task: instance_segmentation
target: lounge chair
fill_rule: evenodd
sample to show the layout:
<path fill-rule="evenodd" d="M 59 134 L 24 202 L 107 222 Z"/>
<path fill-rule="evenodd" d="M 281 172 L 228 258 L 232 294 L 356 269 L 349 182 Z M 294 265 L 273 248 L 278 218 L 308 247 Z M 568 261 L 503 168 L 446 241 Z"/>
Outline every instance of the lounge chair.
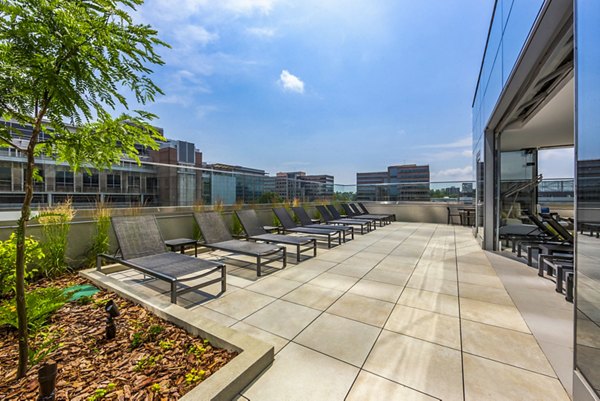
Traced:
<path fill-rule="evenodd" d="M 365 228 L 367 232 L 371 231 L 371 222 L 367 220 L 349 219 L 335 219 L 330 213 L 326 207 L 322 205 L 317 205 L 316 207 L 320 214 L 323 221 L 328 224 L 335 224 L 353 226 L 359 226 L 361 235 L 365 233 Z"/>
<path fill-rule="evenodd" d="M 359 221 L 368 222 L 370 227 L 374 230 L 376 229 L 376 220 L 372 219 L 358 219 L 347 217 L 343 217 L 335 207 L 335 206 L 330 204 L 325 206 L 331 215 L 332 216 L 337 220 L 355 221 Z"/>
<path fill-rule="evenodd" d="M 376 215 L 366 214 L 359 210 L 354 204 L 350 203 L 345 203 L 341 205 L 350 218 L 366 218 L 373 219 L 380 222 L 380 227 L 384 224 L 388 224 L 391 222 L 387 216 L 381 215 Z"/>
<path fill-rule="evenodd" d="M 256 257 L 256 271 L 259 278 L 262 274 L 262 266 L 277 261 L 282 260 L 284 269 L 286 266 L 286 248 L 282 246 L 278 246 L 269 244 L 261 244 L 254 242 L 234 239 L 229 231 L 220 215 L 215 212 L 207 212 L 203 213 L 193 213 L 205 241 L 199 245 L 211 249 L 220 250 L 228 252 Z M 265 257 L 278 254 L 282 255 L 262 261 Z"/>
<path fill-rule="evenodd" d="M 365 215 L 360 215 L 355 212 L 347 203 L 343 203 L 341 204 L 347 217 L 354 219 L 369 220 L 373 222 L 374 223 L 379 222 L 379 227 L 383 227 L 384 222 L 385 224 L 385 219 L 384 219 L 380 217 L 376 217 Z"/>
<path fill-rule="evenodd" d="M 292 207 L 293 213 L 299 218 L 300 222 L 303 227 L 314 228 L 326 229 L 337 230 L 343 230 L 345 240 L 347 233 L 351 233 L 351 238 L 354 239 L 354 228 L 350 226 L 336 225 L 318 224 L 314 224 L 309 216 L 305 210 L 301 207 Z"/>
<path fill-rule="evenodd" d="M 190 256 L 178 253 L 166 251 L 164 242 L 161 236 L 156 220 L 154 216 L 134 216 L 130 217 L 112 217 L 111 221 L 118 243 L 118 250 L 114 256 L 103 254 L 97 255 L 97 263 L 96 270 L 102 273 L 102 258 L 128 267 L 141 272 L 145 275 L 168 282 L 170 286 L 170 296 L 172 304 L 177 302 L 177 296 L 221 281 L 221 291 L 226 292 L 226 269 L 224 264 L 200 259 Z M 190 286 L 183 285 L 187 282 L 203 278 L 212 274 L 220 274 L 220 277 Z"/>
<path fill-rule="evenodd" d="M 329 249 L 332 245 L 331 243 L 332 239 L 337 235 L 338 240 L 338 244 L 341 245 L 342 241 L 342 231 L 340 230 L 321 229 L 315 228 L 298 227 L 294 222 L 288 213 L 285 208 L 274 208 L 273 210 L 276 216 L 279 220 L 283 228 L 283 232 L 290 232 L 308 234 L 312 236 L 323 236 L 327 237 L 328 247 Z"/>
<path fill-rule="evenodd" d="M 235 212 L 245 232 L 250 240 L 263 241 L 269 243 L 276 243 L 296 246 L 297 252 L 297 262 L 300 262 L 300 257 L 302 253 L 312 250 L 315 257 L 317 256 L 317 251 L 316 238 L 303 236 L 290 236 L 278 234 L 268 234 L 260 223 L 257 216 L 255 210 L 250 209 L 248 210 L 240 210 Z"/>
<path fill-rule="evenodd" d="M 368 209 L 366 207 L 362 202 L 358 202 L 354 204 L 365 214 L 378 215 L 380 215 L 386 217 L 387 217 L 390 222 L 392 221 L 396 221 L 396 215 L 394 214 L 378 214 L 370 213 Z"/>

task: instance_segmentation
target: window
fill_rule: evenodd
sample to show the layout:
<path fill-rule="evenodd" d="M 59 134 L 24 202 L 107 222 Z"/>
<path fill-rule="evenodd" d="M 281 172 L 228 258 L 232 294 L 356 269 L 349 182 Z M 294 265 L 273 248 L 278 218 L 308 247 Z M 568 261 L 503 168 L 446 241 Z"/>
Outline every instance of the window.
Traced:
<path fill-rule="evenodd" d="M 84 173 L 83 176 L 83 186 L 87 188 L 97 188 L 99 185 L 99 177 L 97 173 L 94 173 L 90 174 Z"/>
<path fill-rule="evenodd" d="M 138 189 L 139 191 L 140 187 L 140 177 L 138 176 L 132 176 L 130 175 L 127 177 L 128 181 L 128 185 L 129 191 Z"/>
<path fill-rule="evenodd" d="M 74 176 L 73 172 L 69 171 L 57 171 L 56 174 L 56 179 L 55 181 L 57 186 L 73 186 L 74 182 Z"/>
<path fill-rule="evenodd" d="M 121 188 L 121 178 L 120 174 L 108 174 L 107 177 L 107 188 Z"/>
<path fill-rule="evenodd" d="M 0 189 L 10 189 L 12 181 L 11 174 L 11 167 L 0 167 Z"/>
<path fill-rule="evenodd" d="M 158 187 L 158 179 L 155 177 L 147 177 L 146 180 L 146 188 L 147 192 L 153 193 L 157 191 Z"/>

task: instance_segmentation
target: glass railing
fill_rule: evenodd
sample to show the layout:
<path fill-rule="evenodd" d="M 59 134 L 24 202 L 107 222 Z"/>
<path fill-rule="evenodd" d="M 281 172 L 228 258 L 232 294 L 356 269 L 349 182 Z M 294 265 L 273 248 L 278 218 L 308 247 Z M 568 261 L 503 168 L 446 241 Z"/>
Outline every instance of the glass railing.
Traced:
<path fill-rule="evenodd" d="M 370 201 L 394 203 L 409 202 L 442 202 L 472 204 L 475 197 L 475 183 L 471 181 L 452 181 L 357 184 L 334 184 L 332 176 L 303 176 L 297 173 L 270 175 L 261 172 L 237 167 L 224 170 L 178 165 L 144 162 L 140 165 L 126 161 L 110 170 L 68 173 L 68 166 L 58 165 L 52 160 L 41 160 L 38 166 L 39 174 L 43 181 L 35 183 L 34 206 L 44 206 L 61 202 L 69 198 L 75 207 L 82 208 L 94 207 L 96 203 L 103 202 L 113 207 L 149 206 L 154 207 L 179 206 L 251 204 L 267 204 L 283 202 L 358 201 Z M 23 167 L 19 162 L 0 162 L 2 177 L 0 188 L 0 209 L 11 210 L 19 209 L 23 200 Z M 573 179 L 554 179 L 543 181 L 538 187 L 539 203 L 573 203 Z"/>

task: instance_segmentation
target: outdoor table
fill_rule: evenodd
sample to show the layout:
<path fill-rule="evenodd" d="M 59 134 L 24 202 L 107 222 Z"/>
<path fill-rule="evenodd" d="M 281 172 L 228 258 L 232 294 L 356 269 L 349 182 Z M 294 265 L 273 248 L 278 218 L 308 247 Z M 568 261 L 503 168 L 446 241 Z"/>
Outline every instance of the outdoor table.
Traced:
<path fill-rule="evenodd" d="M 458 210 L 460 217 L 461 225 L 469 226 L 473 226 L 474 224 L 473 219 L 475 216 L 475 208 L 459 208 Z"/>
<path fill-rule="evenodd" d="M 185 238 L 179 238 L 165 241 L 165 245 L 170 248 L 170 250 L 175 252 L 179 246 L 180 253 L 183 254 L 185 253 L 185 247 L 188 245 L 194 245 L 195 256 L 198 257 L 197 250 L 197 240 L 193 239 Z"/>

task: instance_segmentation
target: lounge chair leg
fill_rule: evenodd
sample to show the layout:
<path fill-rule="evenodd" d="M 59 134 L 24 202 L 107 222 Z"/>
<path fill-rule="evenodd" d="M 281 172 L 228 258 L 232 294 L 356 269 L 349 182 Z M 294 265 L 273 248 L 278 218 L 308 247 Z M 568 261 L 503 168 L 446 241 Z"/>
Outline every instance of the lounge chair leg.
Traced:
<path fill-rule="evenodd" d="M 338 232 L 338 244 L 341 245 L 342 243 L 342 237 L 341 232 Z"/>
<path fill-rule="evenodd" d="M 221 278 L 222 276 L 221 283 L 221 290 L 224 294 L 226 291 L 226 268 L 224 265 L 221 269 Z"/>
<path fill-rule="evenodd" d="M 283 268 L 286 268 L 287 264 L 287 248 L 284 247 L 282 248 L 283 252 Z"/>
<path fill-rule="evenodd" d="M 352 240 L 354 240 L 354 227 L 350 227 L 351 237 Z"/>
<path fill-rule="evenodd" d="M 331 234 L 328 234 L 328 247 L 330 250 L 331 246 Z"/>
<path fill-rule="evenodd" d="M 261 273 L 261 260 L 260 256 L 257 256 L 257 275 L 259 278 L 262 274 Z"/>
<path fill-rule="evenodd" d="M 171 303 L 176 304 L 177 302 L 176 283 L 177 282 L 173 281 L 170 283 L 171 291 L 170 297 L 171 299 Z"/>
<path fill-rule="evenodd" d="M 299 264 L 300 260 L 300 246 L 298 243 L 297 248 L 297 261 Z"/>
<path fill-rule="evenodd" d="M 313 256 L 316 257 L 317 255 L 317 244 L 316 239 L 313 239 Z"/>

